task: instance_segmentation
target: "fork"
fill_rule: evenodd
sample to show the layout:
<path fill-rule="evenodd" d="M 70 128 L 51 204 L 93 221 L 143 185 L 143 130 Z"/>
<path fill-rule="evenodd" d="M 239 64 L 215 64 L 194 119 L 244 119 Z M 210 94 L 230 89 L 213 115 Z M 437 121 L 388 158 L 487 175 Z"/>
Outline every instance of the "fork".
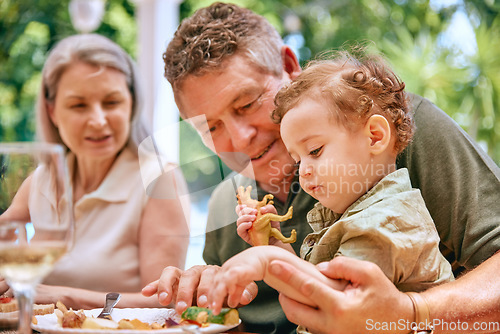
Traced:
<path fill-rule="evenodd" d="M 180 328 L 184 331 L 182 332 L 193 334 L 197 334 L 201 333 L 198 326 L 196 325 L 190 325 L 186 326 L 182 326 Z"/>
<path fill-rule="evenodd" d="M 102 311 L 97 317 L 98 318 L 102 318 L 110 320 L 112 320 L 110 313 L 119 300 L 121 296 L 119 293 L 112 292 L 114 293 L 107 293 L 106 296 L 105 306 Z"/>

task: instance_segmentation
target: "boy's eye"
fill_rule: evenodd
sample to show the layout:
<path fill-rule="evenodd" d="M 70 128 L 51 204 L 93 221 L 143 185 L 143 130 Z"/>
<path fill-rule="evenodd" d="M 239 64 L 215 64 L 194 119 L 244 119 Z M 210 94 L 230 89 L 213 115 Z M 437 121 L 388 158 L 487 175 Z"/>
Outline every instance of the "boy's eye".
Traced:
<path fill-rule="evenodd" d="M 323 148 L 323 146 L 320 147 L 309 152 L 311 153 L 308 153 L 312 156 L 318 156 L 321 152 Z"/>

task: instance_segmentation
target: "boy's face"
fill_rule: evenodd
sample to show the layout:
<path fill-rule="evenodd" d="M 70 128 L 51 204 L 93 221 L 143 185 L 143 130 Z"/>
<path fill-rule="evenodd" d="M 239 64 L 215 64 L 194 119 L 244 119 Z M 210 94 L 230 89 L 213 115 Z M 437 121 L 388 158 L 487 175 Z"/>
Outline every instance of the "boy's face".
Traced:
<path fill-rule="evenodd" d="M 338 213 L 342 213 L 371 187 L 373 169 L 370 163 L 370 153 L 368 149 L 371 141 L 363 126 L 353 130 L 349 130 L 335 120 L 324 100 L 306 98 L 287 112 L 281 121 L 281 133 L 283 141 L 291 156 L 296 162 L 300 162 L 299 173 L 301 187 L 309 194 L 318 200 L 326 207 Z"/>
<path fill-rule="evenodd" d="M 284 70 L 283 77 L 276 77 L 270 74 L 264 73 L 251 64 L 244 57 L 236 55 L 227 60 L 221 71 L 209 72 L 200 76 L 191 76 L 186 78 L 180 88 L 176 93 L 176 101 L 183 116 L 187 119 L 202 115 L 206 116 L 209 129 L 202 129 L 195 125 L 202 138 L 211 137 L 205 142 L 215 153 L 220 154 L 226 152 L 237 152 L 244 153 L 251 161 L 255 179 L 259 182 L 270 184 L 282 182 L 283 178 L 293 173 L 293 163 L 281 139 L 278 124 L 273 123 L 270 117 L 271 113 L 274 108 L 274 98 L 283 81 L 291 79 Z M 213 146 L 209 145 L 212 140 Z"/>

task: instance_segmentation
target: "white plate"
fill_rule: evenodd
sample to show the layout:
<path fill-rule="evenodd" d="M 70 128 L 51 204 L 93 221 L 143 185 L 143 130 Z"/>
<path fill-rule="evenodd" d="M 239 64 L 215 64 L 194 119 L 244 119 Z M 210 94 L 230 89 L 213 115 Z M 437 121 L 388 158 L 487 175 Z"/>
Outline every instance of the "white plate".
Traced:
<path fill-rule="evenodd" d="M 32 324 L 32 328 L 37 331 L 50 334 L 147 334 L 162 334 L 185 333 L 181 328 L 171 328 L 147 331 L 141 330 L 97 330 L 66 328 L 62 328 L 57 322 L 57 316 L 53 313 L 45 315 L 36 316 L 38 323 L 37 325 Z M 114 321 L 118 321 L 122 319 L 137 319 L 144 322 L 153 323 L 153 322 L 162 323 L 168 318 L 172 318 L 175 321 L 179 322 L 180 318 L 173 309 L 165 308 L 115 308 L 112 312 L 112 317 Z M 210 324 L 209 326 L 200 328 L 200 333 L 219 333 L 228 330 L 238 325 L 227 326 L 216 324 Z M 101 312 L 102 308 L 97 309 L 84 310 L 86 316 L 92 316 L 96 317 Z"/>

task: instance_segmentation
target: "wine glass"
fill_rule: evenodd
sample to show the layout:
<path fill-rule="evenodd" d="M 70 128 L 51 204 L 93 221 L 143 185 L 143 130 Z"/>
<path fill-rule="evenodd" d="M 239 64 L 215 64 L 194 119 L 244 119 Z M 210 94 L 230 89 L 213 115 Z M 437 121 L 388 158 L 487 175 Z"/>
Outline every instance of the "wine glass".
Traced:
<path fill-rule="evenodd" d="M 25 142 L 21 143 L 0 143 L 0 276 L 4 278 L 14 293 L 19 309 L 19 320 L 18 333 L 23 334 L 31 334 L 31 321 L 36 287 L 52 269 L 56 261 L 68 251 L 73 242 L 74 224 L 72 194 L 63 147 L 57 144 Z"/>

